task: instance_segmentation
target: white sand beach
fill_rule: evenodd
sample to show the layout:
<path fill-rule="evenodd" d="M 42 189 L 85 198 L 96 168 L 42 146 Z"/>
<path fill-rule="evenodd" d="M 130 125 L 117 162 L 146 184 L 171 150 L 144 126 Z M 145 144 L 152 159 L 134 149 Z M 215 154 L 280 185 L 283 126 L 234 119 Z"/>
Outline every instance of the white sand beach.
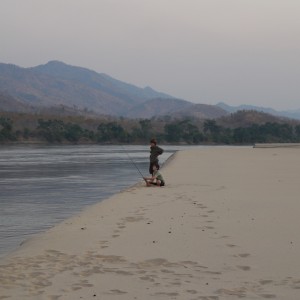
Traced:
<path fill-rule="evenodd" d="M 209 300 L 234 299 L 300 299 L 300 179 L 300 148 L 208 147 L 178 152 L 161 171 L 166 181 L 166 187 L 147 187 L 142 182 L 100 203 L 65 221 L 52 229 L 25 242 L 19 249 L 0 261 L 0 299 L 34 300 L 117 299 L 123 300 L 144 299 L 192 299 Z"/>

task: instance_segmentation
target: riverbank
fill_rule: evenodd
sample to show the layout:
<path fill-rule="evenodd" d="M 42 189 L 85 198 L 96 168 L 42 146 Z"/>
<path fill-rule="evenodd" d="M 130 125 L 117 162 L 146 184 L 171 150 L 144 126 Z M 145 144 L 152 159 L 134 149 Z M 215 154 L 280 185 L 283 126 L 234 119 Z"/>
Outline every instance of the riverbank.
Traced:
<path fill-rule="evenodd" d="M 248 147 L 231 148 L 218 147 L 187 150 L 176 153 L 173 159 L 161 170 L 168 184 L 164 188 L 145 187 L 144 183 L 140 183 L 92 207 L 46 232 L 24 243 L 20 249 L 1 261 L 0 282 L 0 299 L 161 299 L 271 299 L 297 299 L 300 286 L 300 264 L 299 260 L 300 238 L 298 233 L 299 223 L 299 149 L 281 148 L 256 149 Z"/>
<path fill-rule="evenodd" d="M 131 162 L 134 161 L 139 170 L 146 175 L 148 174 L 149 147 L 145 145 L 136 146 L 132 145 L 124 146 L 113 145 L 65 146 L 48 146 L 44 145 L 24 146 L 14 146 L 0 147 L 0 185 L 1 189 L 0 196 L 0 258 L 11 252 L 32 235 L 50 228 L 68 218 L 80 212 L 86 207 L 97 203 L 135 184 L 140 178 L 140 174 Z M 175 151 L 189 148 L 182 146 L 172 146 L 162 145 L 165 151 L 160 157 L 161 164 Z"/>

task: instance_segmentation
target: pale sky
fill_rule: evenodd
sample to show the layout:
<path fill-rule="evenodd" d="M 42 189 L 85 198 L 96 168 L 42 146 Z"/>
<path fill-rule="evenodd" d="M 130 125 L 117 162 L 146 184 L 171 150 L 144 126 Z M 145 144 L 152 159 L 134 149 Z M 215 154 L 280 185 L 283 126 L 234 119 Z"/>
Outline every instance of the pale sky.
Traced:
<path fill-rule="evenodd" d="M 22 67 L 29 67 L 47 63 L 50 60 L 59 60 L 68 64 L 88 68 L 100 73 L 105 73 L 119 80 L 142 87 L 149 86 L 157 90 L 195 103 L 216 104 L 222 101 L 232 105 L 248 104 L 275 108 L 279 110 L 300 108 L 300 0 L 0 0 L 0 62 L 16 64 Z"/>

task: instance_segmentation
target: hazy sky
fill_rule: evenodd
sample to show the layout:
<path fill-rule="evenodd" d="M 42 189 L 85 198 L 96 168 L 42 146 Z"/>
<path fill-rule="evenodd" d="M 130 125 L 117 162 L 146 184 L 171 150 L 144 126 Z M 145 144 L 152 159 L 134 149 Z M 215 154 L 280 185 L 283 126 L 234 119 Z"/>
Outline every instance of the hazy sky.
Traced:
<path fill-rule="evenodd" d="M 196 103 L 215 104 L 222 101 L 231 105 L 248 104 L 272 107 L 276 109 L 293 109 L 300 108 L 300 0 L 0 0 L 0 62 L 11 63 L 24 67 L 29 67 L 47 63 L 51 59 L 105 73 L 115 78 L 141 87 L 150 86 L 155 89 Z"/>

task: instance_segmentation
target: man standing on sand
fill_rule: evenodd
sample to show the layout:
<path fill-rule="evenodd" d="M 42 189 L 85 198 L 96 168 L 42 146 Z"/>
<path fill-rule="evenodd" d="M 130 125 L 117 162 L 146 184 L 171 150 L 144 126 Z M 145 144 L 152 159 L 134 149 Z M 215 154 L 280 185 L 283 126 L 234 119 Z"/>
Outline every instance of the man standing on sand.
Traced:
<path fill-rule="evenodd" d="M 151 139 L 150 142 L 150 159 L 149 172 L 152 176 L 153 174 L 153 166 L 157 166 L 156 167 L 158 171 L 160 167 L 159 164 L 158 156 L 162 154 L 164 151 L 163 149 L 157 146 L 157 142 L 155 139 Z"/>

